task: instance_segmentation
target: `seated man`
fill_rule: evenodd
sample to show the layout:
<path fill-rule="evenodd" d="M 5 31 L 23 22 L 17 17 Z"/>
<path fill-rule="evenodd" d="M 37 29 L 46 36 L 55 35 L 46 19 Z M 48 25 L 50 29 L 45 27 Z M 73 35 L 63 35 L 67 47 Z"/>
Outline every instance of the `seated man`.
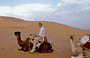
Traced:
<path fill-rule="evenodd" d="M 89 34 L 84 36 L 81 38 L 81 41 L 84 45 L 84 49 L 83 52 L 84 50 L 84 55 L 86 58 L 90 58 L 90 35 Z"/>
<path fill-rule="evenodd" d="M 40 36 L 35 37 L 33 44 L 33 47 L 31 51 L 32 52 L 36 51 L 35 47 L 36 49 L 37 45 L 37 44 L 40 40 L 42 44 L 44 42 L 45 34 L 45 28 L 42 23 L 39 23 L 40 30 L 39 35 Z"/>
<path fill-rule="evenodd" d="M 86 40 L 88 41 L 84 44 L 84 48 L 86 49 L 90 49 L 90 35 L 88 33 Z M 84 37 L 85 37 L 85 36 L 84 35 Z"/>

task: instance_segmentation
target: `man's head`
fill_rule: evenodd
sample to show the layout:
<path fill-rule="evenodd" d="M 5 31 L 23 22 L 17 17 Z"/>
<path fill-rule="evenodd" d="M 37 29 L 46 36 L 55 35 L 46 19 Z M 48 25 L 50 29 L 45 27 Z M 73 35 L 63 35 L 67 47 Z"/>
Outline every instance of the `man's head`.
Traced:
<path fill-rule="evenodd" d="M 14 34 L 18 39 L 20 36 L 21 32 L 15 32 Z"/>
<path fill-rule="evenodd" d="M 38 23 L 40 28 L 41 28 L 43 24 L 42 23 Z"/>

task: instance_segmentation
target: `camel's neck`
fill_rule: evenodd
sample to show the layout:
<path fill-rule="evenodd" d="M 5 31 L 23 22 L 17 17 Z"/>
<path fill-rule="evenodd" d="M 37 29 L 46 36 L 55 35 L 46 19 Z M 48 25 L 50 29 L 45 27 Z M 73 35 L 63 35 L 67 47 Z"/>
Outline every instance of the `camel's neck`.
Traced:
<path fill-rule="evenodd" d="M 76 49 L 72 39 L 70 39 L 71 49 L 72 47 L 72 52 L 75 52 L 75 48 Z"/>
<path fill-rule="evenodd" d="M 19 38 L 17 38 L 18 41 L 22 41 L 20 36 Z"/>
<path fill-rule="evenodd" d="M 21 37 L 20 37 L 18 38 L 17 38 L 19 46 L 20 44 L 21 46 L 21 44 L 23 41 L 22 42 Z"/>

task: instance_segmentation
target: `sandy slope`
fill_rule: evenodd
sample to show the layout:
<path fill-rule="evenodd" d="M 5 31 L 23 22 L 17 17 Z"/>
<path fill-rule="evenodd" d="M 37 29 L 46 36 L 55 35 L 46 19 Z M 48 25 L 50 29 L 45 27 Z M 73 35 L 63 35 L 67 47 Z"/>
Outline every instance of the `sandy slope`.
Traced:
<path fill-rule="evenodd" d="M 6 17 L 0 17 L 0 58 L 37 58 L 35 57 L 40 58 L 47 58 L 45 57 L 50 58 L 56 58 L 54 57 L 59 58 L 70 58 L 71 54 L 71 48 L 69 40 L 69 37 L 74 34 L 76 35 L 75 39 L 75 43 L 78 42 L 79 38 L 80 38 L 84 35 L 88 33 L 90 34 L 90 31 L 88 30 L 82 30 L 75 28 L 71 27 L 61 24 L 54 23 L 50 22 L 41 22 L 45 25 L 46 29 L 46 33 L 48 38 L 49 43 L 50 41 L 53 46 L 54 52 L 49 54 L 48 53 L 44 54 L 41 54 L 37 53 L 31 54 L 30 52 L 24 53 L 26 52 L 22 52 L 17 50 L 19 47 L 17 43 L 17 41 L 14 35 L 12 34 L 16 31 L 21 31 L 22 33 L 22 40 L 23 40 L 28 37 L 30 33 L 38 34 L 39 30 L 38 26 L 38 22 L 29 22 L 21 20 L 17 20 L 16 18 Z M 9 20 L 4 20 L 7 19 Z"/>

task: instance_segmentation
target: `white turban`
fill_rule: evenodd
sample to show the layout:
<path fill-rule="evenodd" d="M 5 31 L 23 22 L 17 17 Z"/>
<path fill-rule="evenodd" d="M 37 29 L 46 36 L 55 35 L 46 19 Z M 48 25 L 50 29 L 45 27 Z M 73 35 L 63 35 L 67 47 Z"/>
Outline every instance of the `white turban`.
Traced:
<path fill-rule="evenodd" d="M 80 43 L 86 44 L 89 40 L 89 36 L 87 35 L 84 36 L 80 39 Z"/>

